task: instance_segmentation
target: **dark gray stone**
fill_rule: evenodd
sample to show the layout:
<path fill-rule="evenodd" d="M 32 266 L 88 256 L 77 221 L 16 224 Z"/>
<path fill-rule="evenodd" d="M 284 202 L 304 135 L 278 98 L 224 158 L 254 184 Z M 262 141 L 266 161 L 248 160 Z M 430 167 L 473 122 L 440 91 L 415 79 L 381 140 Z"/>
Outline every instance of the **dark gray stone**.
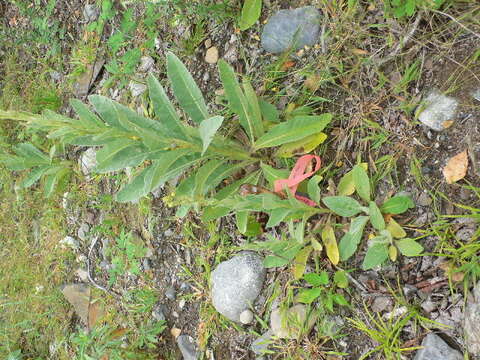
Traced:
<path fill-rule="evenodd" d="M 212 301 L 213 305 L 217 311 L 229 319 L 236 322 L 240 322 L 240 315 L 243 311 L 248 309 L 260 293 L 266 274 L 265 268 L 263 267 L 262 258 L 253 252 L 242 252 L 231 259 L 220 263 L 212 273 L 211 277 L 212 289 Z"/>
<path fill-rule="evenodd" d="M 196 360 L 200 357 L 196 349 L 196 346 L 193 340 L 190 336 L 186 335 L 181 335 L 177 337 L 177 344 L 183 356 L 183 360 Z"/>
<path fill-rule="evenodd" d="M 175 300 L 176 296 L 176 292 L 174 288 L 172 286 L 165 291 L 165 297 L 170 300 L 173 301 Z"/>
<path fill-rule="evenodd" d="M 476 356 L 480 356 L 480 281 L 476 286 L 473 292 L 473 298 L 469 298 L 467 305 L 465 309 L 464 318 L 464 330 L 467 348 L 469 352 Z"/>
<path fill-rule="evenodd" d="M 463 355 L 458 351 L 452 348 L 441 338 L 439 336 L 432 333 L 429 333 L 423 340 L 421 345 L 423 348 L 417 351 L 414 360 L 463 360 Z"/>
<path fill-rule="evenodd" d="M 286 51 L 291 47 L 295 50 L 301 49 L 305 46 L 312 46 L 317 42 L 319 33 L 321 16 L 319 11 L 313 5 L 290 10 L 281 10 L 274 14 L 268 21 L 263 30 L 261 37 L 261 45 L 267 52 L 276 53 L 280 53 Z"/>

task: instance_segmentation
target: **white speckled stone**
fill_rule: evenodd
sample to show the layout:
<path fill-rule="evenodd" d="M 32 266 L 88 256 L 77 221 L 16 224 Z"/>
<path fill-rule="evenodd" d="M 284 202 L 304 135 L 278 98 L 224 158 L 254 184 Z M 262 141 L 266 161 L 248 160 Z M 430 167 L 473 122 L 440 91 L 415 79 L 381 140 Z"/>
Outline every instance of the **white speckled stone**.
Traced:
<path fill-rule="evenodd" d="M 458 105 L 458 101 L 451 97 L 442 94 L 435 89 L 428 94 L 423 103 L 424 108 L 418 117 L 419 121 L 431 129 L 437 131 L 441 131 L 449 126 L 449 121 L 453 121 L 455 117 Z"/>
<path fill-rule="evenodd" d="M 241 323 L 246 325 L 251 323 L 253 321 L 254 315 L 249 309 L 245 310 L 241 313 L 239 318 Z"/>
<path fill-rule="evenodd" d="M 266 274 L 265 268 L 263 267 L 262 258 L 253 252 L 242 252 L 231 259 L 220 263 L 212 273 L 211 277 L 212 289 L 212 301 L 213 305 L 217 311 L 229 319 L 236 322 L 240 322 L 240 314 L 249 308 L 261 291 Z"/>
<path fill-rule="evenodd" d="M 473 292 L 474 298 L 469 300 L 465 309 L 464 318 L 464 329 L 466 344 L 467 348 L 469 352 L 476 356 L 480 356 L 480 281 L 476 286 Z"/>
<path fill-rule="evenodd" d="M 463 360 L 463 356 L 460 352 L 452 348 L 441 338 L 439 336 L 432 333 L 429 333 L 423 340 L 421 345 L 423 348 L 417 351 L 414 360 Z"/>

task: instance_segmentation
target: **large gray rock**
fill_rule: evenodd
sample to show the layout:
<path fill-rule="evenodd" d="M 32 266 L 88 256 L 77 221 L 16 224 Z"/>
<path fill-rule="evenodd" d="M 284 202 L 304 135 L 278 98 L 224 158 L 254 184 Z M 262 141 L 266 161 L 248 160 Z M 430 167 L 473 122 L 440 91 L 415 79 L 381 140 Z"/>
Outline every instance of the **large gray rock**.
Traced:
<path fill-rule="evenodd" d="M 442 94 L 437 90 L 432 90 L 423 101 L 423 109 L 418 117 L 419 121 L 431 129 L 437 131 L 441 131 L 449 127 L 454 120 L 459 102 L 455 99 Z"/>
<path fill-rule="evenodd" d="M 240 322 L 240 314 L 251 306 L 261 291 L 265 277 L 266 271 L 262 263 L 262 258 L 253 252 L 242 252 L 231 259 L 220 263 L 212 273 L 211 277 L 212 289 L 212 301 L 213 305 L 217 311 L 229 319 L 236 322 Z"/>
<path fill-rule="evenodd" d="M 458 351 L 452 348 L 441 338 L 439 336 L 432 333 L 429 333 L 423 340 L 421 345 L 423 348 L 417 351 L 417 352 L 413 360 L 463 360 L 463 355 Z"/>
<path fill-rule="evenodd" d="M 464 314 L 464 331 L 466 343 L 467 350 L 471 353 L 476 356 L 480 356 L 480 281 L 476 286 L 473 292 L 473 298 L 468 300 L 467 303 Z"/>
<path fill-rule="evenodd" d="M 280 53 L 285 51 L 292 47 L 295 51 L 307 45 L 310 46 L 315 44 L 318 40 L 321 16 L 319 11 L 313 5 L 290 10 L 281 10 L 274 14 L 268 21 L 263 30 L 261 37 L 261 45 L 267 52 L 276 53 Z"/>
<path fill-rule="evenodd" d="M 200 357 L 196 349 L 196 346 L 193 340 L 190 336 L 186 335 L 181 335 L 177 337 L 176 341 L 179 348 L 183 356 L 183 360 L 196 360 Z"/>

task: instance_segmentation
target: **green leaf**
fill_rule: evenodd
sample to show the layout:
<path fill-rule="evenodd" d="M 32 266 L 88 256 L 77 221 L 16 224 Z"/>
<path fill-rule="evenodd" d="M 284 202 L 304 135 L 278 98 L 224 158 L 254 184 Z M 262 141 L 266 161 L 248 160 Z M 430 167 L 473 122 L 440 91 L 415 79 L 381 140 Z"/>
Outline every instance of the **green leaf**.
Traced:
<path fill-rule="evenodd" d="M 146 189 L 145 184 L 145 177 L 151 177 L 151 172 L 153 172 L 155 168 L 151 165 L 140 172 L 130 183 L 125 185 L 115 196 L 116 201 L 121 202 L 126 202 L 135 201 L 149 193 L 151 189 Z"/>
<path fill-rule="evenodd" d="M 202 94 L 190 73 L 185 66 L 173 53 L 169 52 L 167 55 L 167 74 L 172 86 L 174 94 L 181 107 L 191 118 L 194 122 L 199 123 L 210 117 Z"/>
<path fill-rule="evenodd" d="M 353 172 L 349 170 L 341 179 L 337 187 L 338 194 L 341 196 L 347 196 L 352 195 L 355 191 L 355 185 L 353 177 Z"/>
<path fill-rule="evenodd" d="M 254 147 L 257 149 L 272 147 L 299 140 L 313 134 L 321 132 L 329 123 L 332 119 L 332 115 L 327 113 L 319 116 L 299 116 L 287 121 L 274 126 L 267 133 L 257 140 Z"/>
<path fill-rule="evenodd" d="M 20 143 L 15 145 L 13 149 L 18 156 L 25 158 L 26 162 L 39 165 L 46 164 L 44 165 L 50 164 L 51 161 L 49 157 L 33 145 L 29 143 Z"/>
<path fill-rule="evenodd" d="M 240 187 L 242 185 L 248 183 L 253 184 L 257 184 L 259 176 L 260 176 L 260 171 L 256 171 L 246 176 L 223 188 L 215 194 L 215 199 L 220 200 L 222 200 L 236 193 Z"/>
<path fill-rule="evenodd" d="M 70 169 L 62 166 L 58 166 L 58 167 L 48 170 L 52 172 L 45 177 L 44 187 L 44 191 L 45 197 L 49 198 L 54 192 L 56 186 L 64 176 L 65 176 L 69 173 Z"/>
<path fill-rule="evenodd" d="M 20 186 L 24 188 L 27 188 L 31 186 L 39 180 L 50 168 L 47 164 L 43 166 L 39 166 L 32 169 L 21 183 Z"/>
<path fill-rule="evenodd" d="M 209 161 L 200 167 L 195 177 L 195 186 L 194 195 L 195 197 L 200 196 L 205 194 L 206 190 L 210 184 L 208 182 L 209 177 L 218 169 L 224 164 L 224 161 L 219 159 L 215 159 Z"/>
<path fill-rule="evenodd" d="M 298 252 L 297 256 L 295 257 L 293 269 L 294 279 L 296 280 L 300 279 L 303 275 L 305 271 L 308 258 L 313 249 L 312 246 L 306 246 Z"/>
<path fill-rule="evenodd" d="M 90 95 L 88 98 L 90 102 L 94 107 L 96 112 L 100 115 L 104 122 L 114 128 L 124 131 L 129 131 L 125 127 L 121 125 L 118 119 L 117 115 L 117 111 L 114 105 L 113 101 L 103 96 L 97 95 Z"/>
<path fill-rule="evenodd" d="M 323 203 L 331 210 L 335 213 L 341 216 L 345 217 L 349 217 L 354 216 L 361 212 L 362 208 L 361 204 L 354 199 L 346 196 L 329 196 L 322 199 Z"/>
<path fill-rule="evenodd" d="M 370 221 L 375 229 L 380 230 L 378 231 L 386 229 L 385 228 L 385 222 L 383 216 L 378 207 L 374 201 L 370 201 L 369 205 L 369 209 Z"/>
<path fill-rule="evenodd" d="M 162 185 L 165 181 L 165 175 L 172 165 L 185 155 L 189 153 L 189 149 L 179 149 L 165 152 L 158 160 L 154 160 L 151 166 L 151 170 L 145 178 L 144 186 L 145 194 L 147 194 Z"/>
<path fill-rule="evenodd" d="M 168 98 L 163 88 L 156 78 L 150 73 L 147 80 L 149 91 L 149 95 L 152 102 L 155 114 L 167 132 L 167 135 L 176 138 L 185 139 L 184 128 L 179 117 L 172 104 Z"/>
<path fill-rule="evenodd" d="M 245 233 L 247 229 L 247 225 L 249 213 L 248 211 L 238 211 L 236 214 L 236 218 L 237 228 L 241 234 L 245 234 Z"/>
<path fill-rule="evenodd" d="M 259 103 L 260 109 L 264 120 L 268 122 L 277 123 L 279 122 L 279 113 L 276 107 L 273 105 L 267 102 L 260 98 Z"/>
<path fill-rule="evenodd" d="M 244 93 L 249 106 L 248 111 L 250 115 L 254 122 L 254 127 L 255 137 L 258 138 L 264 134 L 264 130 L 261 111 L 258 98 L 256 93 L 251 84 L 248 80 L 244 79 L 242 84 L 243 84 Z"/>
<path fill-rule="evenodd" d="M 311 289 L 305 289 L 301 290 L 295 298 L 297 302 L 306 304 L 310 304 L 314 301 L 320 296 L 322 292 L 322 288 L 313 288 Z"/>
<path fill-rule="evenodd" d="M 346 300 L 342 294 L 333 294 L 332 299 L 333 297 L 333 301 L 339 305 L 344 306 L 348 306 L 349 304 L 347 300 Z"/>
<path fill-rule="evenodd" d="M 334 283 L 340 288 L 347 288 L 348 286 L 348 278 L 345 271 L 343 270 L 337 270 L 334 275 Z"/>
<path fill-rule="evenodd" d="M 200 123 L 199 130 L 200 136 L 202 140 L 203 146 L 201 156 L 205 153 L 207 149 L 214 137 L 217 131 L 221 125 L 224 119 L 222 116 L 215 116 L 210 118 L 206 119 Z"/>
<path fill-rule="evenodd" d="M 240 124 L 242 126 L 251 142 L 253 144 L 258 136 L 263 133 L 263 126 L 261 122 L 261 118 L 255 118 L 251 111 L 250 106 L 244 93 L 243 93 L 235 74 L 233 70 L 229 64 L 223 60 L 220 60 L 218 66 L 221 78 L 230 107 L 234 113 L 238 115 Z"/>
<path fill-rule="evenodd" d="M 406 256 L 415 256 L 420 255 L 423 251 L 423 246 L 416 241 L 412 239 L 408 238 L 404 238 L 406 239 L 397 240 L 395 243 L 401 253 Z"/>
<path fill-rule="evenodd" d="M 352 174 L 355 187 L 358 194 L 364 201 L 368 202 L 370 201 L 371 193 L 370 184 L 367 172 L 365 170 L 360 164 L 356 164 L 352 170 Z"/>
<path fill-rule="evenodd" d="M 287 265 L 291 260 L 292 259 L 288 259 L 274 255 L 269 255 L 267 256 L 266 256 L 263 262 L 263 265 L 265 268 L 280 267 Z"/>
<path fill-rule="evenodd" d="M 410 208 L 416 207 L 412 200 L 409 196 L 397 195 L 387 200 L 381 207 L 382 213 L 387 214 L 400 214 L 406 212 Z"/>
<path fill-rule="evenodd" d="M 262 171 L 265 178 L 270 184 L 273 189 L 274 182 L 275 180 L 284 179 L 288 178 L 289 174 L 289 171 L 285 169 L 276 169 L 266 164 L 262 163 L 260 165 Z"/>
<path fill-rule="evenodd" d="M 308 182 L 307 188 L 308 190 L 308 194 L 311 200 L 318 204 L 320 201 L 320 188 L 318 184 L 323 178 L 322 176 L 316 175 L 315 174 Z"/>
<path fill-rule="evenodd" d="M 319 273 L 321 274 L 311 273 L 309 273 L 304 275 L 304 280 L 309 284 L 316 287 L 324 285 L 328 285 L 329 281 L 328 274 L 325 270 Z"/>
<path fill-rule="evenodd" d="M 242 9 L 239 23 L 239 27 L 241 31 L 247 30 L 249 28 L 259 19 L 261 12 L 262 0 L 245 0 Z"/>
<path fill-rule="evenodd" d="M 293 211 L 287 208 L 276 208 L 278 209 L 273 209 L 269 214 L 269 219 L 266 225 L 267 228 L 276 226 L 286 218 L 286 217 Z"/>
<path fill-rule="evenodd" d="M 339 251 L 336 240 L 335 233 L 331 225 L 327 224 L 324 227 L 321 233 L 321 237 L 326 251 L 327 256 L 332 263 L 332 264 L 337 265 L 339 261 Z"/>
<path fill-rule="evenodd" d="M 119 170 L 128 167 L 133 167 L 138 165 L 146 159 L 147 149 L 142 145 L 137 142 L 131 141 L 124 139 L 118 139 L 106 145 L 96 153 L 97 166 L 95 167 L 95 171 L 99 173 L 105 173 Z"/>
<path fill-rule="evenodd" d="M 288 158 L 298 155 L 309 153 L 315 149 L 327 139 L 327 135 L 322 132 L 315 134 L 311 135 L 299 140 L 282 145 L 276 152 L 276 156 Z"/>
<path fill-rule="evenodd" d="M 382 264 L 388 257 L 388 243 L 381 243 L 377 242 L 372 244 L 368 249 L 362 264 L 362 270 L 368 270 Z"/>
<path fill-rule="evenodd" d="M 97 128 L 101 128 L 105 127 L 105 125 L 100 118 L 93 113 L 85 104 L 80 101 L 76 99 L 70 99 L 70 104 L 79 117 L 79 118 L 83 125 L 86 129 Z"/>
<path fill-rule="evenodd" d="M 351 224 L 349 230 L 342 238 L 339 243 L 339 247 L 340 257 L 342 261 L 348 260 L 355 252 L 362 238 L 363 233 L 365 226 L 369 220 L 369 216 L 360 216 L 352 219 Z"/>

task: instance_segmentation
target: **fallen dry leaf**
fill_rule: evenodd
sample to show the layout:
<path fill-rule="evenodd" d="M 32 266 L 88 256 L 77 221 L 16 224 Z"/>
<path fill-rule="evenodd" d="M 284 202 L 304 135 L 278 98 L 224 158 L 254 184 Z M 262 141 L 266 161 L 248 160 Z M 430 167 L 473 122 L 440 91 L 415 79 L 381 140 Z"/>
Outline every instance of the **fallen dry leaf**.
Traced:
<path fill-rule="evenodd" d="M 316 74 L 312 74 L 306 78 L 304 82 L 304 86 L 311 91 L 314 92 L 319 89 L 321 79 L 320 75 Z"/>
<path fill-rule="evenodd" d="M 170 334 L 176 338 L 181 334 L 181 329 L 177 328 L 173 327 L 175 328 L 172 328 L 170 332 L 172 333 Z"/>
<path fill-rule="evenodd" d="M 281 71 L 285 71 L 290 68 L 294 66 L 295 64 L 295 62 L 293 61 L 287 61 L 283 63 L 281 67 Z"/>
<path fill-rule="evenodd" d="M 90 294 L 90 287 L 86 285 L 82 284 L 71 284 L 63 286 L 62 292 L 65 297 L 72 306 L 73 306 L 76 313 L 80 318 L 85 325 L 89 326 L 89 316 Z"/>
<path fill-rule="evenodd" d="M 91 302 L 89 306 L 89 312 L 88 327 L 89 329 L 93 329 L 99 322 L 103 317 L 105 315 L 103 307 L 99 302 Z"/>
<path fill-rule="evenodd" d="M 351 50 L 354 55 L 362 56 L 363 55 L 368 55 L 369 52 L 365 50 L 357 48 L 355 48 Z"/>
<path fill-rule="evenodd" d="M 448 163 L 443 169 L 443 174 L 447 183 L 450 184 L 455 183 L 455 182 L 464 178 L 467 172 L 468 164 L 468 159 L 467 150 L 460 153 L 449 159 Z"/>

